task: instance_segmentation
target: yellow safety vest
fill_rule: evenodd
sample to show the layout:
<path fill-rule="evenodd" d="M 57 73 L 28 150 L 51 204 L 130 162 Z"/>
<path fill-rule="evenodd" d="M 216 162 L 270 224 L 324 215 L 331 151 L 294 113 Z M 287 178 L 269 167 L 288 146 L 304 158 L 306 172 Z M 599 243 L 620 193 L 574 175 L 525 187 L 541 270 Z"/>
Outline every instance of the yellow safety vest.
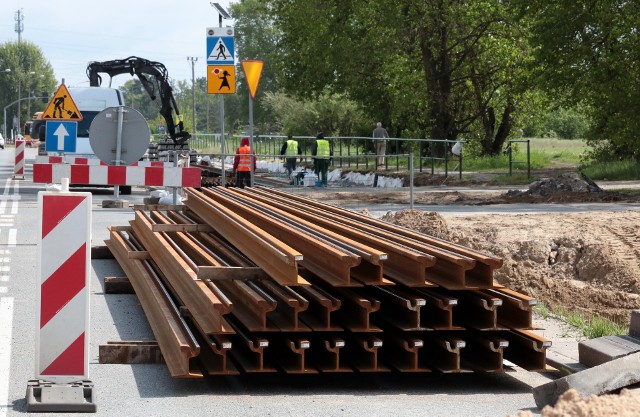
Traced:
<path fill-rule="evenodd" d="M 318 139 L 317 142 L 317 151 L 316 158 L 321 159 L 329 159 L 330 157 L 330 148 L 329 141 L 324 139 Z"/>
<path fill-rule="evenodd" d="M 294 140 L 287 140 L 286 156 L 291 157 L 295 157 L 298 153 L 298 142 Z"/>

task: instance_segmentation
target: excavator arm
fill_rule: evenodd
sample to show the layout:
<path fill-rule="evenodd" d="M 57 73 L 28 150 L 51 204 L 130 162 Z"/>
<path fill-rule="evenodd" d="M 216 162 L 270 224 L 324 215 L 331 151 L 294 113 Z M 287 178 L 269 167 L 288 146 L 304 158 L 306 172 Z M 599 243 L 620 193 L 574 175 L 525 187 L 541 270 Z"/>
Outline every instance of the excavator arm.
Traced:
<path fill-rule="evenodd" d="M 148 59 L 132 56 L 124 59 L 99 62 L 90 62 L 87 67 L 87 75 L 90 81 L 90 86 L 95 87 L 99 87 L 102 82 L 102 78 L 99 74 L 104 72 L 112 78 L 117 75 L 127 73 L 138 77 L 145 90 L 149 95 L 152 100 L 156 100 L 156 90 L 159 95 L 161 102 L 161 108 L 159 112 L 165 120 L 169 135 L 175 144 L 187 142 L 191 135 L 184 128 L 177 105 L 168 80 L 168 72 L 165 66 L 161 63 L 147 60 Z M 174 110 L 178 119 L 177 123 L 174 123 L 173 116 Z"/>

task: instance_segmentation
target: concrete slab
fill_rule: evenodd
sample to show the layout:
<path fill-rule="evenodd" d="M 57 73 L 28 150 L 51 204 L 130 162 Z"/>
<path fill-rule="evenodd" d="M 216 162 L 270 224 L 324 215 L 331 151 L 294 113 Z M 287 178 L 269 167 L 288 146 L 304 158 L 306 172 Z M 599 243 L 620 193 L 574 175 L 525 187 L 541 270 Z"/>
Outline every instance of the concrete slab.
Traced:
<path fill-rule="evenodd" d="M 629 335 L 633 337 L 640 338 L 640 310 L 633 310 L 631 316 Z"/>
<path fill-rule="evenodd" d="M 541 409 L 547 405 L 553 405 L 561 394 L 573 388 L 583 397 L 595 394 L 598 395 L 610 392 L 640 382 L 640 353 L 635 353 L 606 363 L 550 382 L 533 388 L 533 395 L 537 406 Z"/>
<path fill-rule="evenodd" d="M 578 346 L 579 356 L 579 362 L 588 367 L 594 367 L 610 361 L 633 353 L 640 352 L 640 340 L 630 336 L 606 336 L 580 342 Z"/>

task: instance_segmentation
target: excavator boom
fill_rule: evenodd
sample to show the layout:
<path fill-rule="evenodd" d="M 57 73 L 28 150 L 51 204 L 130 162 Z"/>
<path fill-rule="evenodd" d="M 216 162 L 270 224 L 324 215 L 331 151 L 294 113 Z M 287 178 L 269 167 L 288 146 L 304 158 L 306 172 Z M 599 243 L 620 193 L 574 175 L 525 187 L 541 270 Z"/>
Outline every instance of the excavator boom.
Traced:
<path fill-rule="evenodd" d="M 90 81 L 90 86 L 95 87 L 101 86 L 102 80 L 100 73 L 106 73 L 112 78 L 117 75 L 128 73 L 137 76 L 146 91 L 152 100 L 156 99 L 158 93 L 161 101 L 161 108 L 159 112 L 165 120 L 168 133 L 174 143 L 185 143 L 192 136 L 184 129 L 184 125 L 168 79 L 168 72 L 165 66 L 161 63 L 134 56 L 127 57 L 129 58 L 99 62 L 90 62 L 87 67 L 87 75 Z M 179 120 L 174 124 L 173 111 Z"/>

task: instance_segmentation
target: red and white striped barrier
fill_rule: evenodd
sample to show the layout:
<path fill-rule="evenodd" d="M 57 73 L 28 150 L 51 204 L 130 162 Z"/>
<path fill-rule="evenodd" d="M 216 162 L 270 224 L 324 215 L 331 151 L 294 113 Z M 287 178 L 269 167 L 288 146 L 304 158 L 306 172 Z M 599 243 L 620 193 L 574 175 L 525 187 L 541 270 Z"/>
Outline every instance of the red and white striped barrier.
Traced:
<path fill-rule="evenodd" d="M 118 185 L 145 186 L 188 187 L 201 187 L 201 171 L 197 168 L 142 166 L 82 165 L 72 164 L 42 164 L 34 163 L 33 168 L 33 183 L 61 183 L 62 178 L 69 178 L 71 184 L 80 185 L 107 185 L 111 186 Z"/>
<path fill-rule="evenodd" d="M 25 140 L 21 139 L 16 139 L 15 144 L 15 157 L 14 172 L 13 179 L 24 179 L 24 160 L 25 144 Z"/>
<path fill-rule="evenodd" d="M 66 383 L 88 379 L 89 337 L 89 321 L 91 226 L 91 193 L 50 192 L 38 192 L 39 218 L 39 274 L 40 282 L 38 294 L 39 318 L 36 345 L 36 378 L 56 383 Z"/>
<path fill-rule="evenodd" d="M 110 165 L 96 158 L 65 156 L 43 156 L 41 155 L 36 157 L 35 163 L 40 164 L 57 164 L 61 163 L 65 164 L 88 165 L 98 165 L 107 166 Z M 137 161 L 128 166 L 155 167 L 174 167 L 174 162 L 154 161 Z"/>

